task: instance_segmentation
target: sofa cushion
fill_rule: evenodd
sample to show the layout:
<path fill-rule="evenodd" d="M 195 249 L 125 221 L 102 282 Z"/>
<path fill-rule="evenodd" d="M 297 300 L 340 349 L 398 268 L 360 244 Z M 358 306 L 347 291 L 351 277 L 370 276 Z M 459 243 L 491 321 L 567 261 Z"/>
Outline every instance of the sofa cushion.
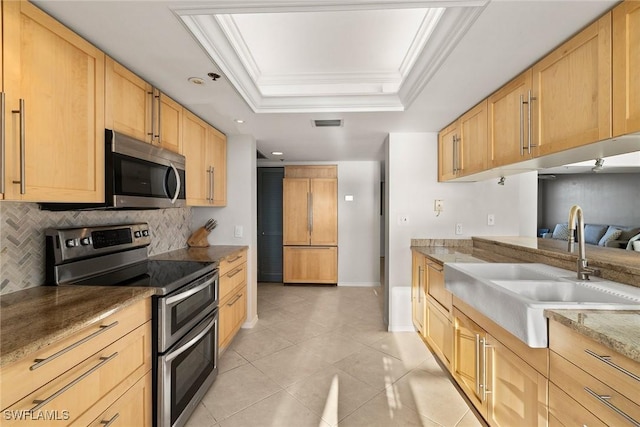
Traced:
<path fill-rule="evenodd" d="M 585 238 L 585 243 L 596 245 L 598 245 L 600 240 L 604 235 L 608 229 L 607 225 L 586 224 L 584 228 Z"/>
<path fill-rule="evenodd" d="M 607 230 L 598 243 L 599 246 L 607 246 L 607 244 L 611 241 L 618 240 L 621 234 L 622 234 L 622 230 L 614 226 L 609 226 Z"/>
<path fill-rule="evenodd" d="M 569 236 L 569 231 L 568 224 L 557 224 L 554 229 L 552 236 L 553 239 L 568 240 Z"/>
<path fill-rule="evenodd" d="M 640 233 L 640 227 L 617 227 L 622 230 L 622 234 L 620 235 L 619 240 L 629 241 L 627 240 L 629 240 Z"/>

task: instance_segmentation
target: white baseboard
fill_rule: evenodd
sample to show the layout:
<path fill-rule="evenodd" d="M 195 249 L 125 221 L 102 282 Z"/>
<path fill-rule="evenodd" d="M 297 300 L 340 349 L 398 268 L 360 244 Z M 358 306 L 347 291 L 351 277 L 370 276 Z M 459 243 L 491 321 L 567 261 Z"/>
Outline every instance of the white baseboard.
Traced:
<path fill-rule="evenodd" d="M 249 320 L 248 320 L 240 327 L 243 329 L 250 329 L 254 327 L 258 322 L 258 316 L 256 315 L 253 319 Z"/>
<path fill-rule="evenodd" d="M 388 330 L 390 332 L 416 332 L 415 326 L 411 325 L 389 325 Z"/>
<path fill-rule="evenodd" d="M 340 282 L 339 281 L 338 286 L 351 287 L 376 287 L 380 286 L 380 282 Z"/>

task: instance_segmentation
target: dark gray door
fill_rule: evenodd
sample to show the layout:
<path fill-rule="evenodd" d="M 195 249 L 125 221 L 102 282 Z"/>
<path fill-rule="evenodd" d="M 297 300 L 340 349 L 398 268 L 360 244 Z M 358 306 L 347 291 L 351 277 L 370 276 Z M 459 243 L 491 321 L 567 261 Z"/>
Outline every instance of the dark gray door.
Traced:
<path fill-rule="evenodd" d="M 283 274 L 282 247 L 283 229 L 282 221 L 283 193 L 282 181 L 284 177 L 284 168 L 265 168 L 258 168 L 257 198 L 258 236 L 257 242 L 258 246 L 258 282 L 282 282 Z"/>

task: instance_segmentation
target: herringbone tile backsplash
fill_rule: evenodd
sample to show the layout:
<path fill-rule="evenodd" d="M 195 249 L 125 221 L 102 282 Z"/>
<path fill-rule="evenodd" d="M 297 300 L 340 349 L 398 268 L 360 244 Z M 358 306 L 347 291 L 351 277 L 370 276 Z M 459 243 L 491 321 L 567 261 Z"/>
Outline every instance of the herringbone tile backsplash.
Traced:
<path fill-rule="evenodd" d="M 41 211 L 36 203 L 0 202 L 0 295 L 44 284 L 45 277 L 45 241 L 44 232 L 46 228 L 56 228 L 128 223 L 133 222 L 145 222 L 149 223 L 153 243 L 148 247 L 149 256 L 185 247 L 190 234 L 191 208 L 180 208 L 138 211 L 73 211 L 59 212 Z"/>

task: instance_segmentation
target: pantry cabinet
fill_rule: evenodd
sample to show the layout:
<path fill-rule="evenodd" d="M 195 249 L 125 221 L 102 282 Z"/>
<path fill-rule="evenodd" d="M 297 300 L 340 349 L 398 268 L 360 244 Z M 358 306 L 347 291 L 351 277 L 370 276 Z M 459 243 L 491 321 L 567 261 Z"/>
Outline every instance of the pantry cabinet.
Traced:
<path fill-rule="evenodd" d="M 221 133 L 187 110 L 184 110 L 182 129 L 183 142 L 182 147 L 182 153 L 186 159 L 186 190 L 187 204 L 191 206 L 226 206 L 226 137 Z"/>
<path fill-rule="evenodd" d="M 5 200 L 60 202 L 104 202 L 104 123 L 105 54 L 27 1 L 3 1 L 2 6 L 3 24 L 3 70 L 5 105 L 3 120 L 6 156 L 4 160 Z"/>
<path fill-rule="evenodd" d="M 634 1 L 625 1 L 612 10 L 613 27 L 613 137 L 629 133 L 640 132 L 640 2 Z"/>

